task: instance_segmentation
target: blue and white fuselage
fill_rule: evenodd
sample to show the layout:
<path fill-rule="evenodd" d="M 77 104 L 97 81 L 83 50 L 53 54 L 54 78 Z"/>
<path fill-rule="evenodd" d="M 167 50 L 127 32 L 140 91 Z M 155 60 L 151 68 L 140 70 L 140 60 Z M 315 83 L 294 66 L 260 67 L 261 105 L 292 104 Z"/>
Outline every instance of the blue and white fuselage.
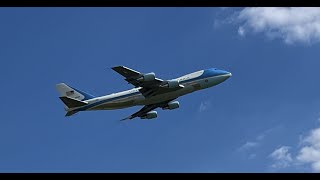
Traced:
<path fill-rule="evenodd" d="M 232 73 L 214 68 L 209 68 L 211 69 L 202 70 L 192 73 L 183 76 L 172 80 L 178 82 L 182 88 L 172 91 L 166 93 L 156 94 L 150 97 L 146 97 L 140 92 L 143 87 L 139 87 L 124 91 L 103 96 L 98 97 L 94 97 L 74 88 L 70 88 L 72 89 L 71 94 L 73 90 L 76 91 L 76 96 L 78 92 L 78 96 L 70 97 L 76 99 L 80 96 L 81 100 L 84 104 L 82 106 L 70 107 L 66 106 L 66 110 L 72 112 L 84 111 L 93 110 L 109 110 L 125 108 L 133 106 L 137 106 L 142 105 L 147 106 L 155 104 L 160 104 L 163 102 L 169 101 L 192 92 L 211 87 L 221 83 L 230 77 Z M 58 87 L 58 91 L 66 93 L 64 92 L 68 90 L 60 90 L 66 87 Z M 60 83 L 64 85 L 66 84 Z"/>

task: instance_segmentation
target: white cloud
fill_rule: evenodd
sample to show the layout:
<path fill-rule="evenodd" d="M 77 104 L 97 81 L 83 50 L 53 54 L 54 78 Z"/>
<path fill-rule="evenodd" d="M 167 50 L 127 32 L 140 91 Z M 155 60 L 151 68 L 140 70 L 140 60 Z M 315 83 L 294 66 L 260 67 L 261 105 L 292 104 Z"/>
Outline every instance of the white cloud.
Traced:
<path fill-rule="evenodd" d="M 305 142 L 310 144 L 315 147 L 315 148 L 320 149 L 320 128 L 319 128 L 312 130 L 309 136 L 304 139 Z"/>
<path fill-rule="evenodd" d="M 209 101 L 205 101 L 201 102 L 201 103 L 199 107 L 199 112 L 202 112 L 206 110 L 211 106 L 211 102 Z"/>
<path fill-rule="evenodd" d="M 303 147 L 300 151 L 299 155 L 297 157 L 298 160 L 304 162 L 310 163 L 317 162 L 319 161 L 320 163 L 320 151 L 311 146 L 305 146 L 307 147 Z"/>
<path fill-rule="evenodd" d="M 305 43 L 309 44 L 320 41 L 320 7 L 291 7 L 293 8 L 285 7 L 252 7 L 248 8 L 245 8 L 238 13 L 237 21 L 241 23 L 240 27 L 238 29 L 238 35 L 243 36 L 250 32 L 257 33 L 264 33 L 267 37 L 272 38 L 279 38 L 283 39 L 285 43 L 289 44 L 298 43 Z"/>
<path fill-rule="evenodd" d="M 320 128 L 319 128 L 312 130 L 310 134 L 305 138 L 303 140 L 304 145 L 299 152 L 298 157 L 297 155 L 297 160 L 304 163 L 308 163 L 312 165 L 311 166 L 312 170 L 316 172 L 320 172 Z"/>
<path fill-rule="evenodd" d="M 273 151 L 270 155 L 270 156 L 274 161 L 274 162 L 271 166 L 271 167 L 276 168 L 285 168 L 291 165 L 291 163 L 293 160 L 290 152 L 289 151 L 290 147 L 286 146 L 283 146 Z"/>
<path fill-rule="evenodd" d="M 320 172 L 320 161 L 319 161 L 317 162 L 316 162 L 311 165 L 312 169 L 316 172 Z"/>
<path fill-rule="evenodd" d="M 277 169 L 284 168 L 288 167 L 292 165 L 310 165 L 312 171 L 316 172 L 320 172 L 320 128 L 317 128 L 312 130 L 311 131 L 305 138 L 301 138 L 298 151 L 298 154 L 292 158 L 292 156 L 290 152 L 289 151 L 290 147 L 286 146 L 283 146 L 277 149 L 272 153 L 271 152 L 270 156 L 274 161 L 274 163 L 270 166 Z"/>

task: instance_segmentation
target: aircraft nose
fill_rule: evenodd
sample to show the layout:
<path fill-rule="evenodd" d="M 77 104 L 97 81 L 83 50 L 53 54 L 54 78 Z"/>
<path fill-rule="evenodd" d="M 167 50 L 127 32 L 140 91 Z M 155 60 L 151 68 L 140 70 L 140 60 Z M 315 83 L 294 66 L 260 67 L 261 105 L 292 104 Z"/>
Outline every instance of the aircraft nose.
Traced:
<path fill-rule="evenodd" d="M 218 76 L 222 75 L 221 78 L 223 78 L 225 80 L 231 77 L 232 75 L 231 73 L 225 70 L 215 69 L 217 68 L 212 68 L 208 70 L 205 72 L 209 73 L 213 76 Z"/>
<path fill-rule="evenodd" d="M 232 73 L 228 72 L 229 71 L 224 71 L 224 75 L 228 77 L 228 78 L 232 76 Z"/>
<path fill-rule="evenodd" d="M 228 79 L 232 76 L 232 73 L 228 72 L 229 71 L 224 71 L 224 73 L 223 77 L 224 81 Z"/>

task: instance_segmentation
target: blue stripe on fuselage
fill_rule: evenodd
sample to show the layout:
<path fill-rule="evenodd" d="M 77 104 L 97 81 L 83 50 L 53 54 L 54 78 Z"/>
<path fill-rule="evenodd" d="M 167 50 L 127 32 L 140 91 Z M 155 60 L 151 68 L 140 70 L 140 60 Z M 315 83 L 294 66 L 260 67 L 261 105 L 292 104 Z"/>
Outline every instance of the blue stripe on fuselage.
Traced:
<path fill-rule="evenodd" d="M 137 91 L 139 92 L 132 92 L 132 93 L 119 96 L 103 100 L 90 104 L 87 105 L 78 109 L 75 110 L 79 111 L 83 111 L 95 106 L 100 105 L 107 102 L 119 99 L 124 98 L 135 95 L 139 94 L 141 92 Z"/>

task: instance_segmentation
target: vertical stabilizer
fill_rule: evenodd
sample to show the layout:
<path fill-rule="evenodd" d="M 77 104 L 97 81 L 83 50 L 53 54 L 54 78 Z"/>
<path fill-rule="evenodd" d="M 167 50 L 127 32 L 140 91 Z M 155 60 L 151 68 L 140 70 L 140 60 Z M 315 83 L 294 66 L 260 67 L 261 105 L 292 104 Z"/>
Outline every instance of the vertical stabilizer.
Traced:
<path fill-rule="evenodd" d="M 83 101 L 94 98 L 96 97 L 92 95 L 77 89 L 67 85 L 64 83 L 58 83 L 60 84 L 56 84 L 56 88 L 59 92 L 62 98 L 63 97 L 67 97 L 78 100 Z"/>

